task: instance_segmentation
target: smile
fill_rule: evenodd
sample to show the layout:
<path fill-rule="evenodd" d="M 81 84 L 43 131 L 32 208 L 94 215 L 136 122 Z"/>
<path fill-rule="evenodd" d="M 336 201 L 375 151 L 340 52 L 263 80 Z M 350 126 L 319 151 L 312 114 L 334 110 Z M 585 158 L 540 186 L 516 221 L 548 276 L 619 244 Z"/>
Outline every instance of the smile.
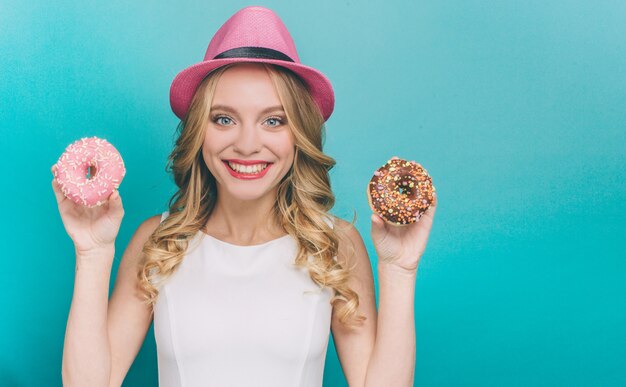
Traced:
<path fill-rule="evenodd" d="M 240 164 L 233 163 L 228 161 L 222 161 L 231 175 L 236 178 L 244 180 L 256 179 L 261 178 L 266 174 L 273 164 L 271 163 L 264 163 L 252 165 L 245 166 Z"/>

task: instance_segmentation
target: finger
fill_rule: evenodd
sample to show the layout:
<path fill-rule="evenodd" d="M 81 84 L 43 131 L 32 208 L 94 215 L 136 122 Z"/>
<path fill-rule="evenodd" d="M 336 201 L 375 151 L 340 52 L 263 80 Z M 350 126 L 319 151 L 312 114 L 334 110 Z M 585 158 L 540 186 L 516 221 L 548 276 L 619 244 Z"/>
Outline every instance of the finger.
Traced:
<path fill-rule="evenodd" d="M 61 189 L 58 183 L 54 177 L 52 180 L 52 185 L 56 200 L 59 205 L 63 200 L 67 199 L 66 198 Z"/>
<path fill-rule="evenodd" d="M 377 214 L 373 213 L 371 217 L 372 223 L 377 227 L 379 227 L 384 226 L 384 222 Z"/>
<path fill-rule="evenodd" d="M 436 211 L 438 202 L 436 196 L 434 196 L 434 200 L 433 201 L 424 213 L 423 216 L 425 216 L 431 220 L 434 218 L 434 215 Z"/>
<path fill-rule="evenodd" d="M 120 220 L 123 216 L 123 205 L 121 197 L 118 190 L 114 190 L 110 195 L 108 199 L 109 210 L 111 211 L 111 216 L 115 217 Z"/>
<path fill-rule="evenodd" d="M 114 189 L 109 196 L 108 199 L 109 204 L 112 208 L 119 205 L 121 202 L 120 196 L 118 190 Z"/>
<path fill-rule="evenodd" d="M 384 239 L 387 232 L 385 225 L 385 222 L 378 214 L 374 213 L 371 216 L 372 225 L 371 228 L 371 232 L 372 240 L 378 243 Z"/>
<path fill-rule="evenodd" d="M 433 194 L 433 198 L 434 197 L 433 201 L 426 211 L 422 214 L 418 221 L 418 222 L 421 227 L 421 228 L 425 228 L 429 230 L 432 226 L 432 225 L 438 202 L 435 194 Z"/>

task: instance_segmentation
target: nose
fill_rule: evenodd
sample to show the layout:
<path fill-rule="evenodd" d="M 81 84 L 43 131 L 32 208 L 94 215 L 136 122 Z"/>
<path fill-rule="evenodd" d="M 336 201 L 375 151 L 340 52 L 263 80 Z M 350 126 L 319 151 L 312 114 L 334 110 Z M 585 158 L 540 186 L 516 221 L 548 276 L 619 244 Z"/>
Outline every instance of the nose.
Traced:
<path fill-rule="evenodd" d="M 245 155 L 249 154 L 253 154 L 261 150 L 262 143 L 260 135 L 260 129 L 253 124 L 240 125 L 240 129 L 236 140 L 234 144 L 234 149 L 238 152 Z"/>

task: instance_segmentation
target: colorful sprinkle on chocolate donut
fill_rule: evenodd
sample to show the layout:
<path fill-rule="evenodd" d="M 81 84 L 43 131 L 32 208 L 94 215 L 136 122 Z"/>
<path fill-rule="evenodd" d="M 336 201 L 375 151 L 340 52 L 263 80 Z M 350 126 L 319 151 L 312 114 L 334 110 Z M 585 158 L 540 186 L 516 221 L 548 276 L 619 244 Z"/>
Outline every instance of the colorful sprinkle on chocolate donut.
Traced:
<path fill-rule="evenodd" d="M 367 194 L 370 207 L 387 222 L 397 225 L 404 225 L 416 222 L 429 207 L 434 200 L 433 195 L 436 191 L 428 172 L 418 163 L 394 157 L 381 167 L 376 170 L 368 185 Z"/>

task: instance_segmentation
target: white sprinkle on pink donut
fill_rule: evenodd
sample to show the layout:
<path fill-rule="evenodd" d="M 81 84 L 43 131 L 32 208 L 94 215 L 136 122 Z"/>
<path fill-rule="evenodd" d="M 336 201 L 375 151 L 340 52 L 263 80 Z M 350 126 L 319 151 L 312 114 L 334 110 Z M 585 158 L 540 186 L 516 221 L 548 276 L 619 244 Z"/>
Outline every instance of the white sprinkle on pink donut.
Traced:
<path fill-rule="evenodd" d="M 121 156 L 114 146 L 107 141 L 94 136 L 89 138 L 82 138 L 69 145 L 56 163 L 55 177 L 65 196 L 74 202 L 91 208 L 103 204 L 112 192 L 118 188 L 126 172 Z M 92 174 L 90 178 L 87 177 L 90 166 Z"/>

